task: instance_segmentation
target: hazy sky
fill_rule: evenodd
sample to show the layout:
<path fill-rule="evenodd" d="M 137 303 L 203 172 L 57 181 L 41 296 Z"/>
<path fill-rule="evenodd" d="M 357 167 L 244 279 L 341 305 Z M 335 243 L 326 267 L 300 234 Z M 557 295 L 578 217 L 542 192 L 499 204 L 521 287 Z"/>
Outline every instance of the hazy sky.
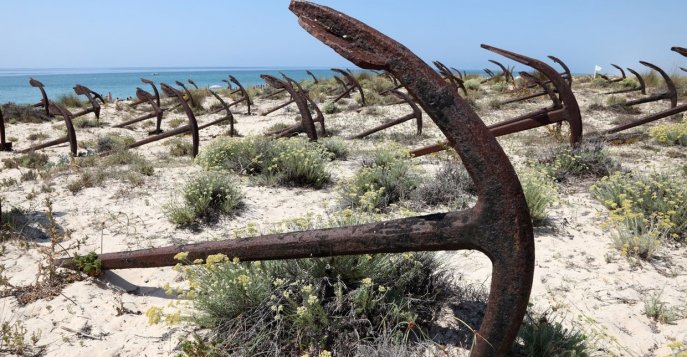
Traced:
<path fill-rule="evenodd" d="M 23 0 L 0 2 L 0 25 L 1 41 L 0 68 L 153 67 L 219 66 L 224 67 L 304 67 L 353 66 L 298 27 L 296 18 L 287 8 L 289 0 L 200 0 L 192 1 L 130 0 L 110 1 L 62 0 Z M 591 72 L 596 63 L 612 74 L 611 62 L 644 70 L 637 60 L 646 60 L 662 66 L 669 72 L 675 71 L 678 65 L 687 66 L 687 59 L 669 50 L 671 46 L 687 47 L 685 19 L 687 0 L 577 0 L 573 1 L 439 0 L 320 0 L 325 4 L 359 19 L 406 45 L 426 61 L 438 59 L 451 66 L 463 69 L 494 68 L 487 59 L 496 59 L 512 65 L 508 60 L 479 48 L 481 42 L 543 59 L 550 53 L 567 62 L 574 72 Z"/>

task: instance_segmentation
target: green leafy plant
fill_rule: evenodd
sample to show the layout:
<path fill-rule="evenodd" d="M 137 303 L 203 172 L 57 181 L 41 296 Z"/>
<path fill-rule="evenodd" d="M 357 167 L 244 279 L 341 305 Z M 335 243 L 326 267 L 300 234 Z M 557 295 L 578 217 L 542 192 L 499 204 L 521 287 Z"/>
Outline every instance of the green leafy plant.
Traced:
<path fill-rule="evenodd" d="M 206 171 L 190 179 L 181 191 L 182 199 L 182 203 L 171 202 L 164 206 L 165 211 L 170 221 L 175 224 L 180 225 L 186 225 L 192 223 L 200 218 L 212 218 L 218 213 L 225 214 L 229 214 L 239 207 L 242 201 L 243 195 L 239 189 L 235 187 L 233 180 L 227 174 L 217 171 Z"/>
<path fill-rule="evenodd" d="M 537 167 L 530 167 L 521 170 L 518 174 L 528 206 L 534 226 L 545 225 L 548 218 L 548 210 L 557 199 L 557 188 L 554 179 L 543 170 Z"/>
<path fill-rule="evenodd" d="M 100 260 L 95 252 L 90 252 L 86 255 L 81 256 L 77 254 L 73 258 L 74 263 L 79 270 L 87 274 L 87 275 L 96 277 L 102 275 L 102 260 Z"/>
<path fill-rule="evenodd" d="M 687 146 L 687 123 L 673 123 L 669 124 L 664 124 L 653 127 L 650 131 L 650 136 L 658 143 L 664 145 L 674 145 Z"/>
<path fill-rule="evenodd" d="M 414 168 L 408 152 L 397 148 L 385 148 L 376 151 L 372 158 L 363 163 L 363 167 L 357 171 L 353 178 L 344 183 L 340 190 L 340 196 L 344 205 L 368 211 L 385 210 L 390 204 L 408 198 L 410 193 L 417 187 L 420 179 L 418 174 Z"/>

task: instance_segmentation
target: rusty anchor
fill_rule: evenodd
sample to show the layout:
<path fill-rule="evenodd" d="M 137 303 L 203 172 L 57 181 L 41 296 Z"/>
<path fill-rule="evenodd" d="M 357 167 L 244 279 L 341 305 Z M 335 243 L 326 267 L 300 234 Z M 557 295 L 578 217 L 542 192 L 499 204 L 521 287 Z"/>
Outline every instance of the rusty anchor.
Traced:
<path fill-rule="evenodd" d="M 442 62 L 438 61 L 433 61 L 433 63 L 437 68 L 442 76 L 446 80 L 457 90 L 461 89 L 466 97 L 468 96 L 468 92 L 466 88 L 462 79 L 453 74 L 453 72 L 446 66 Z"/>
<path fill-rule="evenodd" d="M 569 87 L 572 87 L 573 78 L 568 66 L 561 60 L 555 56 L 549 55 L 548 58 L 559 65 L 563 68 L 563 72 L 559 72 L 562 78 L 564 78 L 567 82 Z M 500 105 L 504 105 L 518 102 L 536 98 L 548 95 L 547 89 L 543 91 L 538 92 L 528 95 L 514 98 L 510 99 L 500 102 Z M 541 87 L 541 85 L 548 85 L 552 82 L 549 79 L 541 83 L 534 83 L 530 85 L 526 86 L 526 88 L 532 88 Z"/>
<path fill-rule="evenodd" d="M 615 127 L 606 131 L 605 134 L 611 134 L 619 132 L 642 125 L 648 123 L 664 118 L 672 116 L 687 111 L 687 104 L 683 104 L 678 106 L 641 118 L 629 123 Z"/>
<path fill-rule="evenodd" d="M 626 75 L 623 69 L 619 66 L 615 64 L 611 64 L 611 66 L 615 67 L 617 69 L 621 72 L 621 77 L 611 78 L 606 75 L 599 75 L 608 82 L 611 83 L 616 83 L 624 80 L 625 78 L 626 80 Z"/>
<path fill-rule="evenodd" d="M 245 103 L 247 107 L 247 115 L 251 115 L 251 107 L 253 104 L 249 94 L 238 80 L 233 75 L 229 75 L 230 82 L 235 84 L 239 88 L 231 94 L 238 93 L 242 94 L 240 98 L 233 102 L 228 104 L 229 108 L 235 106 L 241 103 Z"/>
<path fill-rule="evenodd" d="M 499 62 L 495 60 L 487 60 L 501 68 L 502 72 L 501 75 L 503 75 L 506 83 L 510 82 L 514 83 L 515 81 L 511 70 Z"/>
<path fill-rule="evenodd" d="M 179 81 L 175 81 L 176 84 L 183 89 L 184 93 L 185 93 L 187 98 L 190 102 L 192 107 L 196 107 L 196 104 L 194 99 L 191 93 L 183 83 Z"/>
<path fill-rule="evenodd" d="M 639 84 L 639 87 L 637 87 L 631 88 L 602 93 L 606 95 L 613 94 L 617 94 L 628 93 L 632 92 L 639 91 L 644 95 L 646 94 L 646 87 L 645 82 L 643 78 L 639 73 L 634 70 L 630 68 L 626 69 L 633 74 L 636 78 Z"/>
<path fill-rule="evenodd" d="M 654 70 L 660 74 L 664 80 L 666 87 L 666 92 L 660 93 L 646 97 L 628 101 L 623 106 L 632 106 L 652 102 L 663 100 L 670 100 L 670 107 L 674 109 L 677 105 L 677 90 L 675 84 L 667 73 L 659 67 L 651 63 L 644 61 L 640 61 L 641 64 Z"/>
<path fill-rule="evenodd" d="M 152 87 L 156 101 L 158 106 L 160 106 L 160 96 L 156 86 L 153 81 L 143 78 L 139 78 L 142 83 L 150 85 Z M 139 105 L 146 102 L 146 100 L 143 100 L 139 98 L 139 99 L 130 104 L 130 107 L 135 108 Z"/>
<path fill-rule="evenodd" d="M 535 111 L 489 126 L 490 130 L 496 137 L 520 132 L 547 125 L 558 124 L 567 121 L 570 127 L 570 141 L 573 146 L 580 142 L 583 130 L 580 110 L 576 99 L 570 87 L 562 75 L 544 62 L 509 51 L 482 44 L 481 47 L 533 68 L 543 74 L 555 88 L 551 88 L 543 81 L 523 72 L 519 74 L 533 81 L 542 88 L 552 101 L 553 106 Z M 411 151 L 411 156 L 418 157 L 445 150 L 448 143 L 440 143 Z"/>
<path fill-rule="evenodd" d="M 370 135 L 388 128 L 416 118 L 417 133 L 415 134 L 419 137 L 422 133 L 422 112 L 410 96 L 397 90 L 389 90 L 388 92 L 398 97 L 403 102 L 407 103 L 411 108 L 413 112 L 406 115 L 398 119 L 392 120 L 352 137 L 352 139 L 361 139 Z"/>
<path fill-rule="evenodd" d="M 344 86 L 344 92 L 342 93 L 333 100 L 334 103 L 336 103 L 341 99 L 346 96 L 350 96 L 350 94 L 353 90 L 357 90 L 361 97 L 361 106 L 365 106 L 366 102 L 363 89 L 355 77 L 348 71 L 342 69 L 336 68 L 331 68 L 332 71 L 339 73 L 345 78 L 347 82 L 345 82 L 336 76 L 334 77 Z"/>
<path fill-rule="evenodd" d="M 328 135 L 326 131 L 325 124 L 325 120 L 324 116 L 316 102 L 311 98 L 307 90 L 302 87 L 300 83 L 282 73 L 283 78 L 293 85 L 307 102 L 309 107 L 315 112 L 316 119 L 312 119 L 314 123 L 320 123 L 320 134 L 318 135 L 324 136 Z"/>
<path fill-rule="evenodd" d="M 199 89 L 198 85 L 191 79 L 188 79 L 187 82 L 193 86 L 194 86 L 195 89 Z"/>
<path fill-rule="evenodd" d="M 317 78 L 311 71 L 307 70 L 306 69 L 306 73 L 311 76 L 314 82 L 314 84 L 318 84 L 319 82 L 319 80 Z"/>
<path fill-rule="evenodd" d="M 676 47 L 671 47 L 671 50 L 686 57 L 687 57 L 687 48 L 680 47 L 674 46 Z M 685 72 L 687 72 L 687 68 L 683 67 L 680 67 L 681 70 Z"/>
<path fill-rule="evenodd" d="M 50 102 L 48 98 L 47 94 L 44 88 L 44 84 L 41 82 L 30 77 L 29 84 L 33 87 L 38 88 L 41 93 L 42 99 L 37 103 L 32 106 L 37 107 L 43 107 L 47 117 L 52 117 L 52 115 L 49 108 Z"/>
<path fill-rule="evenodd" d="M 1 108 L 0 109 L 0 151 L 12 151 L 12 142 L 10 142 L 6 141 L 5 124 L 3 114 Z"/>
<path fill-rule="evenodd" d="M 170 137 L 190 132 L 192 136 L 192 157 L 197 156 L 199 149 L 199 127 L 193 111 L 184 97 L 184 94 L 178 90 L 162 82 L 160 86 L 167 96 L 176 98 L 179 104 L 184 110 L 190 124 L 164 132 L 158 134 L 125 146 L 128 149 L 138 147 Z M 163 110 L 158 107 L 154 96 L 138 88 L 137 95 L 140 95 L 139 100 L 146 101 L 153 106 L 156 112 L 160 112 Z M 105 152 L 100 155 L 105 156 L 113 152 Z"/>
<path fill-rule="evenodd" d="M 439 75 L 405 47 L 359 21 L 326 7 L 302 1 L 291 1 L 290 9 L 299 17 L 299 22 L 307 31 L 362 68 L 389 70 L 400 80 L 440 128 L 459 155 L 477 187 L 478 201 L 472 209 L 355 226 L 267 235 L 260 237 L 219 241 L 99 255 L 103 269 L 116 269 L 170 266 L 175 265 L 174 254 L 188 251 L 188 258 L 192 260 L 219 253 L 245 261 L 323 257 L 342 255 L 473 249 L 483 252 L 492 262 L 492 276 L 488 304 L 472 349 L 472 357 L 505 355 L 510 349 L 524 317 L 532 285 L 534 266 L 534 243 L 531 220 L 519 180 L 505 153 L 478 116 Z M 58 265 L 74 268 L 74 259 L 69 258 L 56 261 Z"/>
<path fill-rule="evenodd" d="M 262 73 L 261 77 L 267 84 L 277 89 L 283 89 L 288 92 L 292 99 L 291 102 L 296 102 L 301 118 L 301 123 L 281 130 L 276 132 L 268 133 L 267 135 L 277 138 L 293 136 L 301 132 L 305 132 L 310 141 L 317 141 L 318 138 L 316 128 L 308 106 L 309 102 L 304 90 L 299 85 L 297 90 L 294 86 L 295 81 L 288 79 L 281 80 L 273 76 Z M 324 121 L 322 117 L 322 129 L 324 129 Z"/>
<path fill-rule="evenodd" d="M 49 101 L 48 107 L 51 115 L 58 115 L 63 117 L 67 131 L 67 136 L 41 143 L 19 151 L 17 153 L 26 153 L 36 151 L 69 142 L 71 156 L 77 156 L 77 147 L 78 149 L 76 134 L 72 120 L 73 118 L 71 112 L 65 108 L 51 101 Z"/>
<path fill-rule="evenodd" d="M 100 119 L 100 115 L 101 107 L 99 101 L 103 104 L 105 104 L 105 99 L 101 95 L 82 85 L 76 84 L 73 88 L 74 92 L 78 95 L 86 96 L 91 106 L 82 110 L 71 115 L 75 118 L 91 113 L 93 113 L 98 120 Z"/>
<path fill-rule="evenodd" d="M 209 125 L 214 125 L 222 122 L 228 120 L 230 124 L 230 138 L 237 134 L 236 133 L 234 127 L 235 121 L 232 113 L 227 103 L 215 92 L 208 88 L 207 90 L 218 100 L 223 110 L 226 112 L 224 117 L 221 119 L 213 122 Z M 200 126 L 198 130 L 202 129 Z"/>

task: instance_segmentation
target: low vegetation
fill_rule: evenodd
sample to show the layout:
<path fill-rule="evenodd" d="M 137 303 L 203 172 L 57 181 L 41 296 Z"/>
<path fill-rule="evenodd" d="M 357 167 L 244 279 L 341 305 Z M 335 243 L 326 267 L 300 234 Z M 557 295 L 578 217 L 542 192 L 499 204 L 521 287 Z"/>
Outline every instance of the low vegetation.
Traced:
<path fill-rule="evenodd" d="M 84 102 L 82 102 L 79 98 L 79 97 L 74 94 L 66 94 L 59 96 L 55 103 L 57 103 L 67 108 L 81 108 L 84 106 Z"/>
<path fill-rule="evenodd" d="M 205 169 L 222 169 L 229 170 L 241 175 L 250 175 L 259 177 L 264 183 L 291 186 L 320 188 L 332 180 L 327 168 L 327 164 L 333 156 L 320 144 L 297 139 L 285 139 L 273 140 L 262 137 L 248 137 L 230 140 L 222 139 L 216 140 L 207 145 L 197 158 L 196 162 Z"/>
<path fill-rule="evenodd" d="M 672 145 L 687 146 L 687 122 L 683 122 L 681 123 L 673 123 L 657 125 L 650 130 L 650 136 L 658 143 L 663 145 L 672 146 Z"/>
<path fill-rule="evenodd" d="M 173 223 L 179 225 L 187 225 L 202 219 L 207 221 L 216 219 L 219 214 L 229 214 L 239 207 L 242 201 L 243 195 L 234 182 L 234 180 L 224 172 L 214 171 L 205 171 L 191 178 L 181 190 L 181 202 L 171 202 L 164 207 L 169 220 Z"/>
<path fill-rule="evenodd" d="M 474 184 L 471 178 L 461 163 L 454 160 L 443 162 L 440 168 L 431 179 L 424 180 L 411 195 L 413 201 L 421 205 L 427 205 L 431 206 L 442 205 L 446 205 L 453 208 L 460 209 L 466 208 L 471 203 L 476 200 L 476 193 Z"/>
<path fill-rule="evenodd" d="M 518 172 L 518 174 L 534 226 L 546 225 L 549 217 L 549 208 L 558 200 L 557 192 L 557 188 L 554 180 L 551 176 L 547 174 L 545 170 L 538 166 L 524 168 Z"/>
<path fill-rule="evenodd" d="M 408 152 L 397 148 L 383 148 L 375 151 L 371 158 L 365 160 L 362 167 L 352 178 L 341 186 L 340 195 L 343 205 L 367 211 L 385 211 L 390 204 L 409 198 L 410 193 L 419 186 L 420 177 L 414 167 Z"/>
<path fill-rule="evenodd" d="M 591 192 L 593 196 L 610 210 L 608 226 L 616 231 L 614 239 L 615 246 L 624 256 L 648 260 L 652 258 L 662 241 L 670 240 L 684 242 L 687 237 L 687 189 L 684 180 L 671 175 L 654 173 L 646 176 L 620 173 L 616 173 L 610 176 L 605 177 L 591 187 Z"/>
<path fill-rule="evenodd" d="M 620 170 L 621 166 L 619 162 L 611 157 L 603 142 L 585 142 L 578 146 L 573 148 L 567 145 L 554 150 L 539 160 L 548 174 L 560 182 L 567 182 L 571 177 L 580 178 L 598 178 L 610 175 Z"/>

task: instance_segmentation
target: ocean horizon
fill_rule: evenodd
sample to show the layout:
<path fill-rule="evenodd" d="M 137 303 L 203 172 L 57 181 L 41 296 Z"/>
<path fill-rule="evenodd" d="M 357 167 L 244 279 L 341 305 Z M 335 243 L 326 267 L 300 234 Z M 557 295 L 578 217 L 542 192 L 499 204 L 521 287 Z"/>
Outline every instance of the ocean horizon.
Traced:
<path fill-rule="evenodd" d="M 141 82 L 140 78 L 147 78 L 158 84 L 163 82 L 172 85 L 179 81 L 193 88 L 187 81 L 191 79 L 200 87 L 227 86 L 222 80 L 231 75 L 235 76 L 245 88 L 266 84 L 259 76 L 266 73 L 278 77 L 281 72 L 298 81 L 312 78 L 305 71 L 310 70 L 317 78 L 330 78 L 337 74 L 328 68 L 322 67 L 301 68 L 293 67 L 270 68 L 265 67 L 124 67 L 122 68 L 17 68 L 0 69 L 0 103 L 13 102 L 19 104 L 36 104 L 42 99 L 39 90 L 29 85 L 29 80 L 33 78 L 43 83 L 49 99 L 56 99 L 64 95 L 74 94 L 73 87 L 77 84 L 81 84 L 105 96 L 123 99 L 135 96 L 136 88 L 140 87 L 145 90 L 149 90 L 149 86 Z M 466 73 L 475 74 L 483 71 L 467 70 Z M 354 72 L 365 71 L 354 68 Z"/>

